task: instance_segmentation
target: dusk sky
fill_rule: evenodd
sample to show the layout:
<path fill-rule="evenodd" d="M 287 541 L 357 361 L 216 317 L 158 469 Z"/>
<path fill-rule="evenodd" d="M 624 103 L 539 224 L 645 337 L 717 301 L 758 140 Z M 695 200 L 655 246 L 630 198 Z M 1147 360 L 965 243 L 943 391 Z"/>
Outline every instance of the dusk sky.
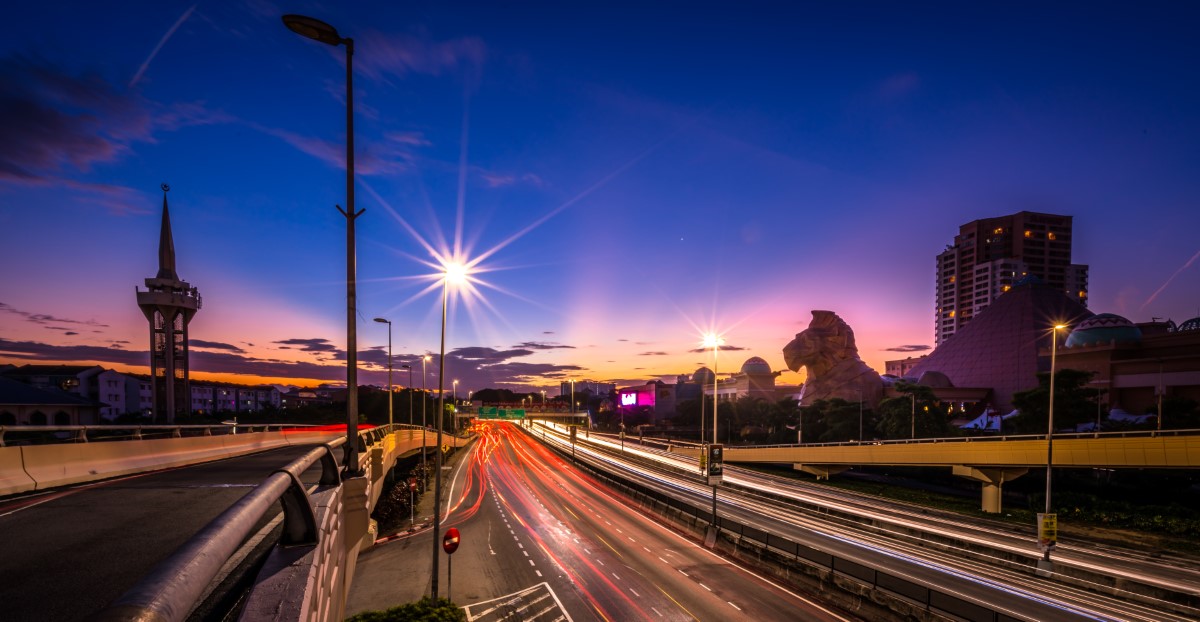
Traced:
<path fill-rule="evenodd" d="M 1090 309 L 1142 321 L 1200 316 L 1200 10 L 1191 3 L 640 3 L 252 2 L 23 2 L 8 7 L 0 66 L 0 363 L 87 362 L 146 374 L 148 332 L 133 291 L 156 273 L 162 183 L 168 183 L 179 276 L 199 288 L 204 306 L 191 324 L 193 378 L 306 385 L 345 381 L 345 220 L 333 206 L 345 204 L 345 51 L 302 38 L 282 26 L 283 13 L 310 14 L 355 39 L 355 130 L 357 174 L 360 382 L 386 383 L 387 328 L 371 318 L 391 318 L 396 366 L 421 354 L 438 350 L 441 302 L 434 254 L 479 258 L 472 294 L 451 293 L 446 382 L 458 377 L 460 393 L 490 386 L 554 389 L 566 378 L 633 384 L 712 366 L 712 352 L 696 352 L 707 329 L 725 335 L 719 371 L 732 372 L 753 355 L 784 371 L 782 348 L 821 308 L 835 311 L 854 328 L 862 359 L 882 372 L 884 360 L 920 355 L 934 344 L 934 260 L 965 222 L 1025 210 L 1074 215 L 1074 262 L 1090 265 Z M 797 384 L 804 376 L 787 371 L 778 382 Z"/>

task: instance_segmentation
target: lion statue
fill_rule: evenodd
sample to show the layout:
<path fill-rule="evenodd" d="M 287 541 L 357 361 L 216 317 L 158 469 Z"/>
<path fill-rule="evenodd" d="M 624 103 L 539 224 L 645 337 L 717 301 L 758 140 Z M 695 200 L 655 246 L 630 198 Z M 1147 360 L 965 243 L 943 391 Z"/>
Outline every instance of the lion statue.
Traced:
<path fill-rule="evenodd" d="M 852 402 L 862 401 L 869 407 L 875 407 L 882 398 L 884 384 L 879 374 L 864 363 L 859 357 L 853 333 L 848 324 L 832 311 L 814 310 L 810 326 L 783 348 L 785 362 L 791 371 L 799 371 L 802 366 L 807 368 L 807 377 L 800 394 L 800 404 L 807 406 L 821 400 L 839 398 Z"/>

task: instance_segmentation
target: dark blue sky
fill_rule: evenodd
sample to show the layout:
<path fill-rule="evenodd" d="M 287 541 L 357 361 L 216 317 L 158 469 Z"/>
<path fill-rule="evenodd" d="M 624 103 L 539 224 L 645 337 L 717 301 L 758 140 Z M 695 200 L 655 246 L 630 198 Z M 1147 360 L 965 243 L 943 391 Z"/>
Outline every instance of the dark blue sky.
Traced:
<path fill-rule="evenodd" d="M 344 377 L 344 222 L 332 205 L 345 203 L 343 52 L 296 36 L 280 24 L 282 13 L 312 14 L 354 38 L 359 221 L 360 339 L 369 381 L 376 381 L 387 333 L 370 318 L 392 318 L 398 356 L 436 350 L 440 317 L 430 251 L 483 259 L 474 294 L 454 306 L 447 338 L 451 371 L 466 389 L 501 383 L 549 384 L 566 377 L 627 382 L 691 371 L 713 361 L 695 350 L 701 332 L 716 328 L 736 349 L 720 361 L 727 372 L 754 354 L 783 369 L 781 349 L 818 308 L 835 310 L 855 328 L 862 357 L 874 366 L 932 341 L 934 258 L 968 220 L 1029 210 L 1075 215 L 1074 261 L 1091 265 L 1091 308 L 1139 320 L 1200 316 L 1198 165 L 1200 158 L 1197 11 L 1185 3 L 1043 5 L 1039 3 L 635 4 L 210 2 L 26 4 L 8 9 L 12 26 L 0 46 L 0 262 L 0 361 L 90 360 L 125 368 L 144 360 L 145 330 L 130 289 L 155 271 L 160 182 L 169 182 L 180 275 L 200 288 L 206 305 L 192 325 L 198 373 L 331 380 Z"/>

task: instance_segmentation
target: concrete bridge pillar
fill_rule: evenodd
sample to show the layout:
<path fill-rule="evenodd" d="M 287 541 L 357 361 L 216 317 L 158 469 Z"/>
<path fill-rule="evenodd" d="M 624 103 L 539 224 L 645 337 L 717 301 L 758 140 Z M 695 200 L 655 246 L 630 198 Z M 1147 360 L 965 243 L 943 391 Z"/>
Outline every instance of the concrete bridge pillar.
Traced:
<path fill-rule="evenodd" d="M 830 476 L 838 474 L 850 468 L 848 465 L 808 465 L 796 463 L 793 468 L 812 475 L 818 480 L 828 480 Z"/>
<path fill-rule="evenodd" d="M 1006 468 L 982 468 L 964 465 L 952 465 L 954 475 L 982 482 L 982 511 L 990 513 L 999 513 L 1002 508 L 1002 486 L 1005 481 L 1010 481 L 1026 474 L 1029 469 L 1012 467 Z"/>

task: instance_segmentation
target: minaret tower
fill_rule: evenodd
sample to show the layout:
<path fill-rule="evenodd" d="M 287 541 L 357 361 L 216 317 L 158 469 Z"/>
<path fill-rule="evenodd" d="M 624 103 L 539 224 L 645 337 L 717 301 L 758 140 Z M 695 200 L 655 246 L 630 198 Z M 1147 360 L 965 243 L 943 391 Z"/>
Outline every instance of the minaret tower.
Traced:
<path fill-rule="evenodd" d="M 201 298 L 196 288 L 180 280 L 175 269 L 175 255 L 166 194 L 169 190 L 168 184 L 161 184 L 164 193 L 159 248 L 159 269 L 156 277 L 144 279 L 148 292 L 135 289 L 138 305 L 149 322 L 152 386 L 154 410 L 153 419 L 156 424 L 169 424 L 174 422 L 177 415 L 189 415 L 191 402 L 188 359 L 188 324 L 201 306 Z"/>

